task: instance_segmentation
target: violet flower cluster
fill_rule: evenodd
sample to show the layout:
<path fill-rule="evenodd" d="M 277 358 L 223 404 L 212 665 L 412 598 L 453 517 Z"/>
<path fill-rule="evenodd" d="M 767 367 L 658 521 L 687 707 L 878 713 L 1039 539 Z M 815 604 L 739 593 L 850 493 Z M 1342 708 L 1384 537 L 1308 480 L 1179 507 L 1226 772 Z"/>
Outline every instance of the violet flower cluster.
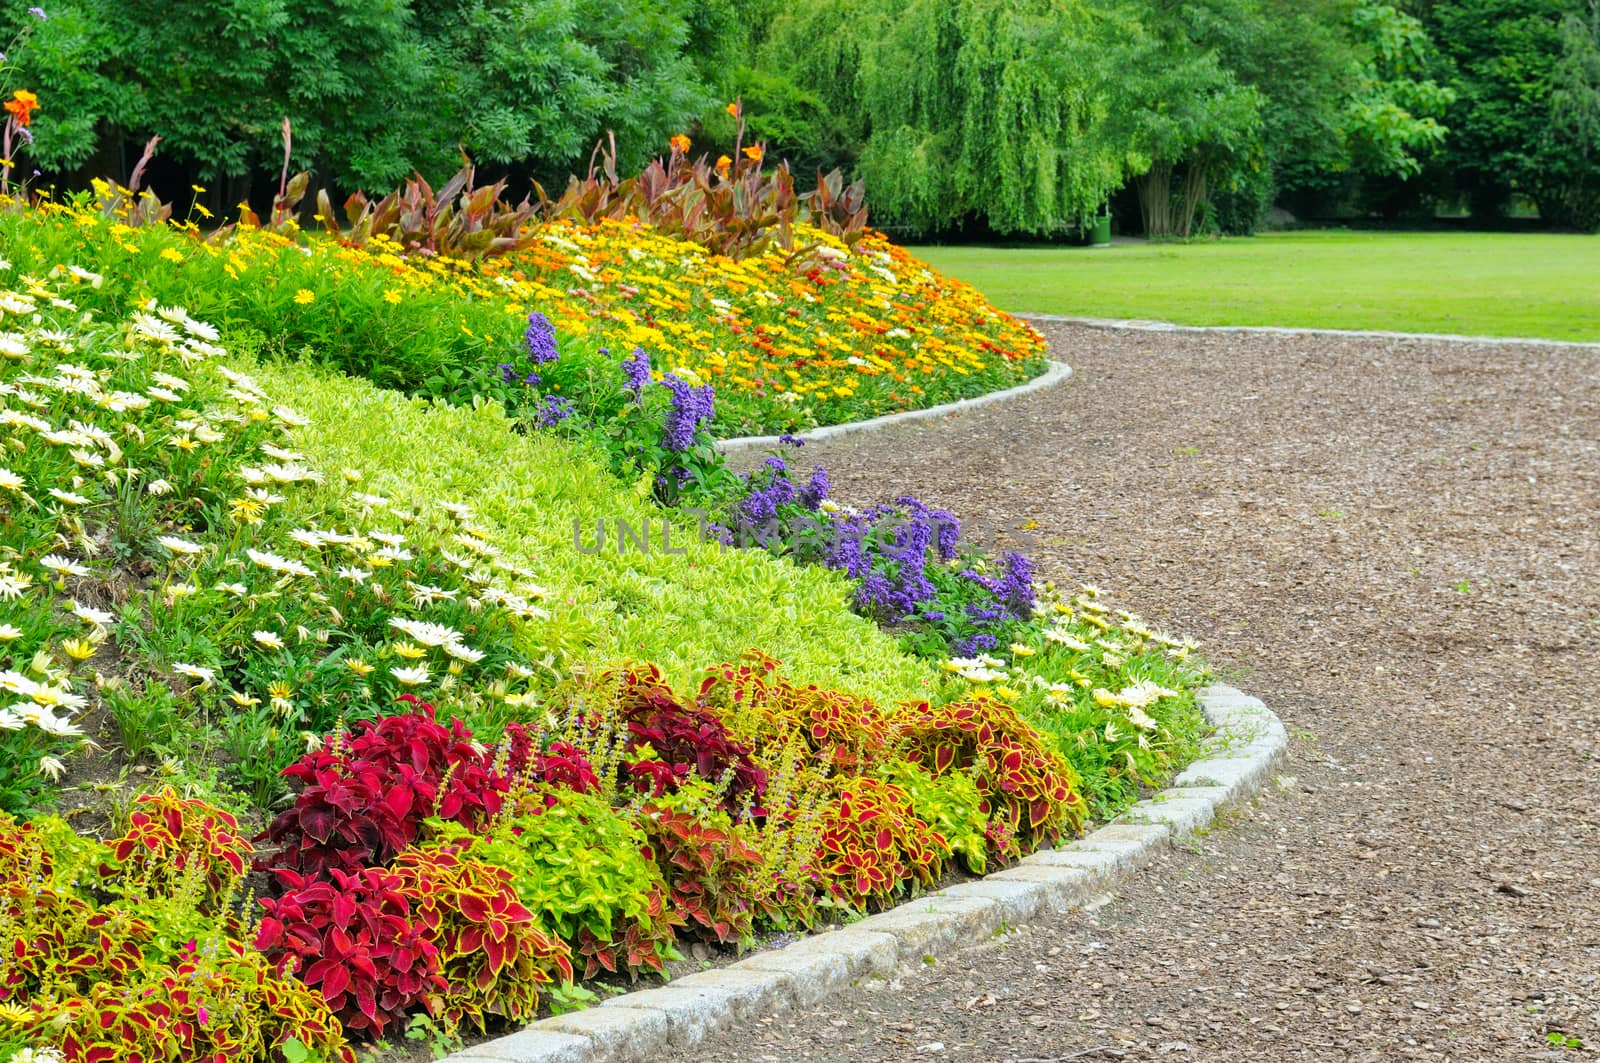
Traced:
<path fill-rule="evenodd" d="M 642 402 L 644 390 L 652 381 L 651 363 L 648 355 L 642 347 L 635 347 L 632 353 L 623 363 L 623 369 L 626 379 L 626 387 L 633 395 L 636 401 Z"/>
<path fill-rule="evenodd" d="M 560 357 L 553 324 L 542 312 L 535 311 L 529 315 L 525 337 L 529 360 L 536 366 L 555 361 Z"/>
<path fill-rule="evenodd" d="M 661 384 L 671 392 L 671 406 L 668 410 L 663 428 L 662 446 L 666 449 L 678 454 L 691 449 L 701 426 L 712 419 L 714 413 L 715 391 L 711 385 L 695 387 L 670 372 L 661 379 Z"/>
<path fill-rule="evenodd" d="M 543 313 L 535 311 L 529 315 L 525 338 L 529 360 L 535 367 L 553 362 L 559 358 L 559 350 L 553 325 Z M 523 374 L 513 362 L 497 363 L 502 382 L 519 383 L 530 387 L 539 385 L 543 379 L 536 368 Z"/>
<path fill-rule="evenodd" d="M 547 428 L 554 427 L 572 415 L 573 411 L 573 405 L 570 399 L 558 396 L 547 395 L 538 415 L 538 423 L 540 427 Z"/>

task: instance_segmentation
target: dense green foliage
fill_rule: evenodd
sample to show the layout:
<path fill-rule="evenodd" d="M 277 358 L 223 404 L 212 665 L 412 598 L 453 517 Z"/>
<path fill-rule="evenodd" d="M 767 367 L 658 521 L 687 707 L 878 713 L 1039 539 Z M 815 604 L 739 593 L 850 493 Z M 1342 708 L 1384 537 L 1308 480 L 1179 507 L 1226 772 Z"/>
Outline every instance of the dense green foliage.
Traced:
<path fill-rule="evenodd" d="M 311 168 L 351 186 L 388 186 L 417 168 L 432 175 L 453 168 L 463 148 L 486 162 L 523 165 L 543 176 L 562 178 L 607 130 L 616 131 L 626 167 L 637 167 L 671 133 L 707 108 L 712 96 L 696 65 L 697 49 L 716 48 L 716 27 L 700 4 L 677 0 L 629 3 L 618 0 L 329 0 L 292 4 L 279 0 L 127 0 L 62 0 L 9 57 L 16 75 L 48 100 L 37 117 L 37 161 L 50 167 L 122 175 L 128 146 L 160 134 L 164 150 L 204 180 L 276 171 L 281 158 L 280 130 L 285 117 L 294 122 L 294 167 Z M 8 1 L 1 9 L 12 26 L 29 23 L 26 0 Z M 400 121 L 392 108 L 400 100 L 422 104 Z"/>
<path fill-rule="evenodd" d="M 584 169 L 594 144 L 613 133 L 621 171 L 634 172 L 675 134 L 689 134 L 710 159 L 753 141 L 790 160 L 804 188 L 815 170 L 839 165 L 865 179 L 878 223 L 904 232 L 1059 235 L 1110 209 L 1151 236 L 1253 232 L 1275 202 L 1307 215 L 1414 217 L 1464 206 L 1483 219 L 1531 204 L 1556 226 L 1600 226 L 1600 9 L 1594 0 L 990 0 L 721 0 L 705 4 L 679 0 L 320 0 L 316 3 L 65 0 L 39 20 L 23 0 L 0 0 L 0 13 L 25 32 L 11 45 L 0 88 L 26 87 L 41 95 L 25 163 L 72 182 L 97 173 L 126 177 L 146 136 L 164 138 L 155 179 L 173 189 L 218 181 L 205 202 L 218 211 L 245 196 L 263 202 L 283 161 L 282 123 L 293 122 L 291 164 L 345 187 L 384 188 L 415 169 L 435 180 L 453 168 L 461 150 L 514 176 L 517 194 Z M 401 122 L 389 110 L 394 99 L 428 101 Z M 741 128 L 722 109 L 734 97 L 745 101 Z"/>
<path fill-rule="evenodd" d="M 1348 176 L 1408 177 L 1445 134 L 1437 119 L 1452 95 L 1426 75 L 1429 40 L 1420 22 L 1388 5 L 1335 0 L 1307 4 L 1270 0 L 1130 0 L 1104 6 L 1048 0 L 1020 4 L 983 0 L 910 4 L 803 0 L 775 22 L 760 51 L 762 75 L 745 79 L 752 125 L 798 157 L 839 158 L 839 140 L 866 180 L 878 216 L 920 233 L 973 224 L 998 233 L 1052 234 L 1082 222 L 1125 185 L 1134 184 L 1144 231 L 1154 235 L 1188 235 L 1209 229 L 1251 231 L 1280 187 L 1342 186 Z"/>

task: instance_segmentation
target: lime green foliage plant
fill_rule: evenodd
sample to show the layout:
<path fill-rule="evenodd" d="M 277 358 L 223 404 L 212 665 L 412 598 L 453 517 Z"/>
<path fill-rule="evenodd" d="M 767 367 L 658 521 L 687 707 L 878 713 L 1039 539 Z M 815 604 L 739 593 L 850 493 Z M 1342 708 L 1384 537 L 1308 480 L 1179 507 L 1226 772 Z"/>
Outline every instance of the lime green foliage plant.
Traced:
<path fill-rule="evenodd" d="M 937 777 L 914 763 L 902 760 L 889 762 L 879 769 L 879 776 L 905 793 L 917 815 L 938 835 L 949 854 L 959 856 L 967 869 L 975 874 L 984 875 L 988 865 L 987 820 L 981 809 L 982 799 L 976 784 L 968 774 L 951 771 Z"/>
<path fill-rule="evenodd" d="M 625 971 L 633 976 L 647 969 L 661 973 L 667 960 L 675 957 L 673 928 L 684 920 L 665 903 L 669 892 L 644 833 L 600 796 L 558 790 L 527 793 L 513 814 L 497 819 L 488 836 L 476 840 L 463 851 L 472 857 L 507 871 L 518 897 L 554 935 L 572 944 L 585 963 L 583 978 L 591 978 L 600 971 Z M 444 838 L 456 838 L 455 832 L 445 831 Z"/>

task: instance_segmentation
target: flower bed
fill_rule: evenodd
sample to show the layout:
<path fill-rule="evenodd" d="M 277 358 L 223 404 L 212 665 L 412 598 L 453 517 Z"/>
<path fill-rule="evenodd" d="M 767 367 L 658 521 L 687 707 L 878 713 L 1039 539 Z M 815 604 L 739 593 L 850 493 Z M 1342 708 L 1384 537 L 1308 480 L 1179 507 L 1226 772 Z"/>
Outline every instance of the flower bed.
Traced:
<path fill-rule="evenodd" d="M 218 329 L 174 307 L 93 315 L 111 282 L 83 268 L 60 266 L 0 294 L 0 768 L 0 826 L 0 998 L 0 1044 L 89 1060 L 134 1043 L 148 1060 L 348 1058 L 347 1037 L 387 1036 L 418 1021 L 446 1038 L 585 1001 L 576 976 L 659 971 L 686 941 L 741 946 L 761 927 L 795 927 L 888 904 L 958 866 L 981 873 L 1116 806 L 1182 756 L 1200 672 L 1185 645 L 1108 611 L 1097 592 L 1039 602 L 1027 568 L 1009 560 L 994 577 L 970 554 L 930 559 L 946 544 L 925 508 L 895 527 L 880 514 L 839 542 L 890 583 L 862 600 L 863 579 L 689 538 L 684 552 L 584 553 L 568 519 L 676 520 L 582 454 L 585 443 L 520 432 L 498 407 L 436 407 L 304 365 L 263 365 L 228 350 Z M 856 528 L 816 483 L 784 492 L 771 465 L 765 480 L 737 482 L 741 507 L 768 493 Z M 117 764 L 156 768 L 162 786 L 140 796 L 96 774 L 81 741 L 92 730 Z M 921 623 L 908 645 L 942 659 L 953 645 L 975 654 L 932 670 L 847 606 L 892 608 L 889 624 Z M 920 580 L 978 609 L 961 621 L 931 618 Z M 59 803 L 100 829 L 98 842 L 42 810 Z"/>
<path fill-rule="evenodd" d="M 556 220 L 542 225 L 528 250 L 478 263 L 446 257 L 407 257 L 382 238 L 356 249 L 312 233 L 295 240 L 263 229 L 239 228 L 222 240 L 202 241 L 191 227 L 129 226 L 81 204 L 0 214 L 0 232 L 18 269 L 37 272 L 69 260 L 106 278 L 92 305 L 109 310 L 147 299 L 188 308 L 227 331 L 255 331 L 277 349 L 314 356 L 385 386 L 464 403 L 477 394 L 522 401 L 529 391 L 562 398 L 587 414 L 608 410 L 616 367 L 634 347 L 645 347 L 662 369 L 715 384 L 719 397 L 713 430 L 723 436 L 784 432 L 938 404 L 1011 386 L 1043 371 L 1044 342 L 1030 326 L 990 307 L 971 287 L 936 273 L 875 233 L 850 249 L 820 229 L 802 228 L 799 236 L 813 248 L 799 264 L 776 249 L 737 261 L 637 224 L 604 219 L 591 226 Z M 545 368 L 530 358 L 522 333 L 532 313 L 543 314 L 561 334 L 562 364 Z"/>

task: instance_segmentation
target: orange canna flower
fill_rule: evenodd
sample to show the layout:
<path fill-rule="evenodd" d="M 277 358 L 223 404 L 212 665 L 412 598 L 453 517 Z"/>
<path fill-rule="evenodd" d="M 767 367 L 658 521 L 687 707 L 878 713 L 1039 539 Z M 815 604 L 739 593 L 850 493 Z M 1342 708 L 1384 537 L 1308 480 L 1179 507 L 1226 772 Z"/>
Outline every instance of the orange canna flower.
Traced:
<path fill-rule="evenodd" d="M 37 96 L 30 91 L 18 89 L 14 92 L 12 100 L 6 101 L 3 108 L 12 115 L 18 126 L 26 127 L 30 124 L 32 111 L 38 108 Z"/>
<path fill-rule="evenodd" d="M 730 157 L 726 155 L 720 155 L 716 163 L 716 172 L 725 179 L 728 175 L 731 167 L 732 161 Z"/>
<path fill-rule="evenodd" d="M 725 109 L 728 115 L 736 119 L 740 117 L 741 109 L 740 102 L 737 100 L 728 104 Z"/>
<path fill-rule="evenodd" d="M 743 154 L 752 161 L 757 163 L 761 162 L 764 156 L 764 149 L 760 144 L 756 144 L 743 148 Z"/>
<path fill-rule="evenodd" d="M 683 134 L 671 136 L 670 141 L 673 151 L 679 154 L 687 154 L 691 146 L 691 142 L 690 138 Z"/>

